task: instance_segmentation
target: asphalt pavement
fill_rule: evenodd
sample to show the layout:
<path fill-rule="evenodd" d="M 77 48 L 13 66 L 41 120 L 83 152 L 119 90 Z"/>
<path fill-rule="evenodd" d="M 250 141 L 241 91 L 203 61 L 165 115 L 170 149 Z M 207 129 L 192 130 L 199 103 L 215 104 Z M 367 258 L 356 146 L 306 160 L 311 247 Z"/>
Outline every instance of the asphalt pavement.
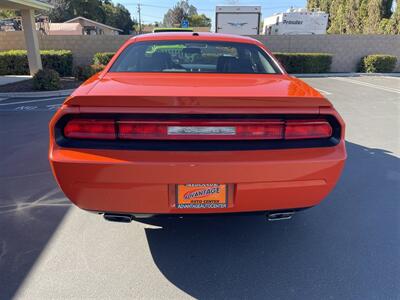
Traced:
<path fill-rule="evenodd" d="M 214 299 L 400 299 L 400 78 L 387 76 L 369 77 L 350 77 L 304 78 L 306 82 L 318 89 L 330 99 L 346 121 L 348 159 L 343 175 L 334 191 L 319 206 L 295 215 L 291 221 L 268 222 L 261 216 L 244 216 L 228 218 L 210 218 L 161 223 L 157 226 L 139 223 L 123 224 L 106 222 L 100 216 L 83 211 L 71 205 L 59 189 L 51 173 L 47 159 L 48 135 L 48 121 L 64 98 L 20 98 L 0 99 L 0 299 L 128 299 L 185 299 L 189 298 Z"/>

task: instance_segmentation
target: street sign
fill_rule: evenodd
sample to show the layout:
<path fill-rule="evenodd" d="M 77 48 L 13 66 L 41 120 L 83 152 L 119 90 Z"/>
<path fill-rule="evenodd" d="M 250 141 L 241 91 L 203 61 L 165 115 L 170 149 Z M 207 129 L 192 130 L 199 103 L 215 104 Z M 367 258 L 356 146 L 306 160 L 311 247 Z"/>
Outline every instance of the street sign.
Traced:
<path fill-rule="evenodd" d="M 181 28 L 188 28 L 189 26 L 189 21 L 187 19 L 183 19 L 185 20 L 182 20 L 181 24 Z"/>

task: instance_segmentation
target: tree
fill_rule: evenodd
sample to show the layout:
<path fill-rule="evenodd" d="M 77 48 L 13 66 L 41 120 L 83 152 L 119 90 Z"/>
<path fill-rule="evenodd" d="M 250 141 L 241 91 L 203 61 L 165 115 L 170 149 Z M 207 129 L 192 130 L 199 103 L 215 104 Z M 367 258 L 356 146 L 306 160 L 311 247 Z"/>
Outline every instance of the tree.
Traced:
<path fill-rule="evenodd" d="M 396 7 L 396 12 L 392 12 L 393 4 L 393 0 L 307 0 L 307 9 L 315 9 L 327 12 L 329 14 L 328 27 L 328 33 L 343 34 L 351 34 L 366 33 L 370 34 L 387 33 L 399 32 L 398 13 L 397 14 L 399 4 Z"/>
<path fill-rule="evenodd" d="M 123 5 L 119 4 L 118 3 L 115 7 L 110 1 L 103 3 L 103 10 L 105 14 L 105 24 L 121 29 L 122 29 L 124 34 L 130 34 L 132 30 L 135 23 L 132 19 L 130 13 Z"/>
<path fill-rule="evenodd" d="M 189 20 L 190 26 L 200 27 L 204 26 L 208 27 L 211 25 L 211 21 L 208 17 L 203 14 L 199 15 L 196 8 L 192 5 L 190 5 L 188 0 L 181 0 L 172 8 L 168 10 L 163 19 L 164 26 L 168 27 L 172 27 L 181 24 L 182 20 L 186 19 Z"/>
<path fill-rule="evenodd" d="M 51 4 L 54 4 L 54 9 L 51 10 L 49 15 L 51 22 L 64 22 L 73 18 L 80 16 L 117 28 L 122 29 L 124 34 L 130 34 L 136 21 L 132 19 L 129 11 L 121 4 L 114 5 L 112 1 L 108 0 L 51 0 Z"/>
<path fill-rule="evenodd" d="M 371 34 L 380 33 L 380 28 L 379 26 L 382 19 L 382 1 L 380 0 L 369 0 L 367 5 L 368 15 L 363 27 L 363 33 L 367 34 Z"/>
<path fill-rule="evenodd" d="M 330 17 L 330 25 L 328 29 L 328 33 L 337 34 L 342 34 L 346 33 L 346 21 L 345 17 L 346 5 L 346 0 L 342 1 L 343 0 L 333 0 L 331 4 L 329 15 Z"/>
<path fill-rule="evenodd" d="M 348 34 L 358 34 L 362 32 L 362 27 L 358 15 L 359 14 L 358 9 L 360 4 L 360 0 L 347 0 L 344 19 L 345 21 L 345 33 Z"/>
<path fill-rule="evenodd" d="M 0 19 L 8 19 L 13 18 L 17 15 L 16 14 L 14 10 L 0 9 Z"/>
<path fill-rule="evenodd" d="M 206 16 L 207 15 L 202 14 L 200 15 L 196 14 L 188 17 L 189 23 L 191 27 L 211 27 L 211 19 Z"/>
<path fill-rule="evenodd" d="M 105 14 L 102 8 L 102 4 L 103 4 L 101 0 L 52 0 L 50 3 L 54 5 L 54 9 L 51 10 L 49 15 L 51 22 L 64 22 L 75 17 L 80 16 L 97 21 L 98 22 L 104 23 L 105 19 Z"/>

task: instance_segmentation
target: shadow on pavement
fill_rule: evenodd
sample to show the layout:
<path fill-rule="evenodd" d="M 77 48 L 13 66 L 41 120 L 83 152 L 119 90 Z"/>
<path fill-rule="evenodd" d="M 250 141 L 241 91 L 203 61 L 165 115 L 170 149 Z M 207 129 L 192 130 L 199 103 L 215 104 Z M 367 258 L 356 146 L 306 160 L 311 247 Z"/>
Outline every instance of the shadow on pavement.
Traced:
<path fill-rule="evenodd" d="M 262 217 L 211 218 L 194 220 L 162 221 L 162 228 L 147 228 L 146 233 L 151 253 L 156 264 L 165 277 L 177 287 L 195 298 L 231 298 L 235 299 L 268 297 L 272 299 L 320 299 L 333 298 L 337 299 L 388 298 L 392 299 L 400 294 L 400 266 L 398 260 L 400 240 L 399 229 L 400 159 L 382 149 L 372 149 L 351 143 L 347 143 L 348 159 L 344 173 L 337 187 L 321 205 L 298 214 L 290 221 L 269 223 Z"/>
<path fill-rule="evenodd" d="M 69 202 L 59 189 L 51 173 L 47 159 L 48 145 L 48 134 L 46 128 L 51 115 L 46 112 L 33 114 L 0 114 L 1 119 L 0 138 L 0 268 L 0 299 L 9 299 L 13 297 L 37 260 L 42 251 L 46 247 L 70 206 Z"/>

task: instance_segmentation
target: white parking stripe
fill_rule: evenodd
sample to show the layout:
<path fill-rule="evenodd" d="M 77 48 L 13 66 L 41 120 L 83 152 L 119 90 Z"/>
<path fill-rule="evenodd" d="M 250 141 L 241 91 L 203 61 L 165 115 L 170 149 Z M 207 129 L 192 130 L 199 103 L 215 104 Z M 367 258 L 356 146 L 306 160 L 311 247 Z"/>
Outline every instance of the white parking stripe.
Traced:
<path fill-rule="evenodd" d="M 329 95 L 333 94 L 331 92 L 327 92 L 327 91 L 321 89 L 315 88 L 315 89 L 321 93 L 328 95 Z"/>
<path fill-rule="evenodd" d="M 34 100 L 24 101 L 13 102 L 5 103 L 0 103 L 0 106 L 5 106 L 19 104 L 32 103 L 37 102 L 41 102 L 55 100 L 59 99 L 63 99 L 67 98 L 63 96 L 61 97 L 55 97 L 43 99 Z"/>
<path fill-rule="evenodd" d="M 369 87 L 386 91 L 395 93 L 400 94 L 400 89 L 390 88 L 391 87 L 386 87 L 379 85 L 369 83 L 347 78 L 339 77 L 332 77 L 332 79 L 352 83 Z"/>

